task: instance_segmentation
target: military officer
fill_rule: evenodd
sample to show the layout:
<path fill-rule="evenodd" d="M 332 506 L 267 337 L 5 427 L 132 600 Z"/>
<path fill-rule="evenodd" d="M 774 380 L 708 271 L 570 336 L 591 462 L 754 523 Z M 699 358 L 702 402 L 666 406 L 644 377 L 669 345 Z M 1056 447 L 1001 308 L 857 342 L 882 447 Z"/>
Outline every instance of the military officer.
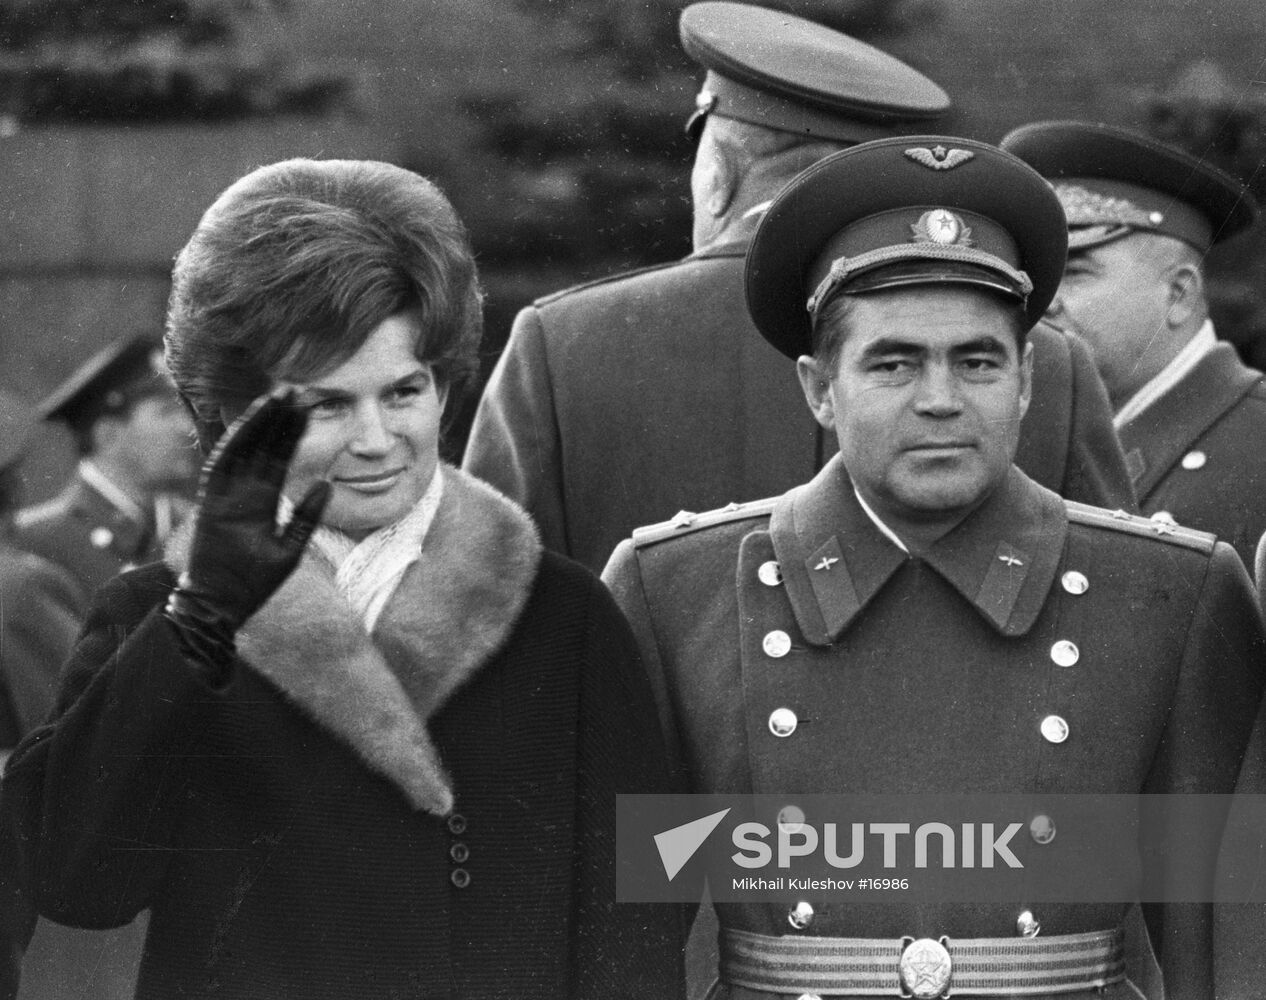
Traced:
<path fill-rule="evenodd" d="M 1054 295 L 1063 270 L 1066 233 L 1061 205 L 1043 178 L 1009 154 L 974 140 L 928 136 L 874 141 L 833 155 L 806 170 L 774 201 L 755 234 L 746 269 L 747 302 L 757 329 L 779 352 L 794 358 L 809 411 L 837 434 L 841 451 L 811 481 L 777 497 L 642 528 L 618 547 L 603 575 L 631 622 L 656 685 L 684 779 L 696 793 L 1105 793 L 1230 791 L 1261 691 L 1262 630 L 1249 580 L 1233 550 L 1208 534 L 1062 500 L 1013 465 L 1022 417 L 1032 395 L 1032 351 L 1025 336 Z M 871 908 L 806 894 L 776 902 L 719 904 L 722 980 L 733 999 L 809 995 L 966 996 L 1026 980 L 1015 996 L 1137 997 L 1125 978 L 1120 926 L 1126 904 L 947 904 L 897 901 Z M 1210 996 L 1210 905 L 1145 905 L 1171 998 Z M 945 950 L 935 986 L 902 980 L 900 956 L 908 941 Z M 1161 870 L 1190 870 L 1210 880 L 1217 845 L 1194 842 L 1152 857 Z M 1037 970 L 1069 947 L 1087 951 L 1048 992 Z M 1034 840 L 1069 837 L 1054 814 L 1032 827 Z M 785 967 L 790 953 L 811 979 Z"/>
<path fill-rule="evenodd" d="M 1266 528 L 1266 453 L 1259 444 L 1266 432 L 1266 384 L 1261 373 L 1242 364 L 1232 345 L 1218 340 L 1210 319 L 1202 261 L 1209 248 L 1244 231 L 1256 221 L 1258 210 L 1251 194 L 1236 180 L 1202 161 L 1152 139 L 1118 128 L 1078 122 L 1042 122 L 1023 126 L 1006 136 L 1001 144 L 1052 180 L 1068 215 L 1070 251 L 1064 278 L 1048 315 L 1053 322 L 1081 334 L 1090 343 L 1113 404 L 1115 421 L 1143 513 L 1208 531 L 1231 543 L 1251 569 L 1255 544 Z"/>
<path fill-rule="evenodd" d="M 708 71 L 688 131 L 698 141 L 691 181 L 694 253 L 683 260 L 579 286 L 541 299 L 521 312 L 476 413 L 464 466 L 523 504 L 540 526 L 545 544 L 600 571 L 615 544 L 636 526 L 665 518 L 683 507 L 695 509 L 777 493 L 810 477 L 836 449 L 830 429 L 817 426 L 797 400 L 793 371 L 756 333 L 742 303 L 743 256 L 768 201 L 802 168 L 841 147 L 906 130 L 947 110 L 950 100 L 938 86 L 905 64 L 856 40 L 780 11 L 720 1 L 690 5 L 680 17 L 683 48 Z M 1031 334 L 1035 349 L 1034 399 L 1021 441 L 1021 465 L 1043 484 L 1085 502 L 1133 508 L 1133 498 L 1103 392 L 1085 346 L 1044 327 Z"/>
<path fill-rule="evenodd" d="M 125 568 L 157 558 L 160 542 L 189 508 L 185 498 L 197 469 L 191 423 L 163 370 L 159 341 L 142 336 L 111 343 L 77 370 L 41 404 L 40 414 L 44 419 L 64 423 L 71 429 L 81 458 L 71 483 L 52 501 L 17 513 L 16 537 L 21 546 L 65 568 L 77 582 L 79 611 L 82 616 L 95 589 Z"/>
<path fill-rule="evenodd" d="M 153 338 L 139 336 L 111 343 L 82 365 L 38 407 L 38 416 L 69 426 L 81 457 L 75 474 L 60 494 L 47 503 L 17 512 L 14 535 L 16 544 L 55 565 L 70 579 L 74 631 L 82 624 L 95 589 L 124 569 L 158 558 L 161 542 L 191 507 L 186 498 L 197 470 L 192 425 L 162 367 L 160 342 Z M 84 931 L 40 920 L 24 957 L 21 1000 L 42 1000 L 89 993 L 100 1000 L 132 996 L 146 924 L 144 916 L 128 926 L 108 931 Z M 56 681 L 60 658 L 45 665 Z"/>
<path fill-rule="evenodd" d="M 32 407 L 11 394 L 0 391 L 0 766 L 21 737 L 41 722 L 51 708 L 57 691 L 58 673 L 78 631 L 75 584 L 64 571 L 37 556 L 21 551 L 12 544 L 12 519 L 20 500 L 20 465 L 28 449 L 34 428 Z M 9 844 L 0 842 L 0 1000 L 13 1000 L 17 995 L 21 958 L 35 925 L 35 913 L 18 893 Z"/>

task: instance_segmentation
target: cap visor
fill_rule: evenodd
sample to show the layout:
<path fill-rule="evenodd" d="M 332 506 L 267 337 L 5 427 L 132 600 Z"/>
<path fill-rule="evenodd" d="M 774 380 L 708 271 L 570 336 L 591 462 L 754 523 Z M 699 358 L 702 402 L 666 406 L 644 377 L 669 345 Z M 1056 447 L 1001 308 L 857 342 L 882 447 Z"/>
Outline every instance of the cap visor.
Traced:
<path fill-rule="evenodd" d="M 982 266 L 958 262 L 935 261 L 912 261 L 895 264 L 882 265 L 852 277 L 839 289 L 842 294 L 862 294 L 887 289 L 929 284 L 958 284 L 978 287 L 999 293 L 1022 303 L 1027 297 L 1024 292 L 1009 276 Z"/>

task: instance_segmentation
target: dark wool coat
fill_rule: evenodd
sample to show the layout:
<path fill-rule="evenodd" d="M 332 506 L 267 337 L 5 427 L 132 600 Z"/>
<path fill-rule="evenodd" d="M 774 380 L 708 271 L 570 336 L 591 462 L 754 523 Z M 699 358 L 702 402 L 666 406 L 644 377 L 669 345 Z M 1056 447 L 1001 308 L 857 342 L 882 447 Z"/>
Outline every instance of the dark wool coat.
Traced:
<path fill-rule="evenodd" d="M 680 262 L 558 292 L 522 310 L 481 401 L 466 450 L 464 467 L 522 504 L 539 524 L 545 545 L 600 571 L 614 547 L 636 527 L 668 519 L 681 509 L 699 511 L 780 493 L 811 478 L 837 447 L 810 417 L 793 364 L 761 339 L 746 311 L 743 286 L 744 241 L 710 247 Z M 1038 482 L 1072 499 L 1112 508 L 1135 509 L 1133 494 L 1112 425 L 1108 399 L 1085 344 L 1041 325 L 1030 336 L 1035 348 L 1032 404 L 1022 426 L 1017 462 Z"/>
<path fill-rule="evenodd" d="M 1248 578 L 1231 548 L 1206 535 L 1062 501 L 1013 468 L 1009 478 L 980 508 L 916 559 L 884 538 L 862 509 L 838 459 L 808 484 L 777 498 L 642 530 L 618 548 L 604 575 L 639 637 L 644 659 L 657 681 L 675 755 L 693 791 L 791 796 L 797 793 L 1225 793 L 1231 791 L 1262 689 L 1263 631 Z M 1031 907 L 1045 936 L 1112 929 L 1121 921 L 1125 904 L 946 904 L 897 901 L 873 907 L 808 895 L 817 915 L 803 935 L 870 938 L 1016 938 L 1018 914 Z M 1145 906 L 1171 998 L 1211 996 L 1211 906 Z M 790 934 L 786 902 L 718 905 L 722 926 L 769 935 Z M 1182 843 L 1159 852 L 1160 863 L 1211 876 L 1217 844 Z M 779 706 L 791 709 L 803 723 L 784 739 L 770 732 L 770 715 Z M 1067 740 L 1048 743 L 1040 724 L 1052 713 L 1067 721 Z M 767 653 L 764 640 L 774 629 L 787 633 L 790 649 Z M 1056 655 L 1061 640 L 1078 648 L 1073 663 Z M 1122 985 L 1109 996 L 1134 996 Z"/>
<path fill-rule="evenodd" d="M 653 704 L 628 628 L 602 585 L 578 565 L 544 554 L 526 514 L 481 484 L 449 469 L 444 494 L 422 551 L 384 610 L 371 642 L 316 560 L 309 557 L 239 635 L 240 658 L 228 684 L 212 690 L 182 657 L 170 624 L 157 612 L 174 582 L 170 568 L 155 565 L 122 576 L 102 591 L 69 668 L 57 716 L 20 745 L 4 781 L 3 819 L 24 846 L 23 875 L 41 914 L 82 926 L 116 926 L 148 906 L 151 920 L 138 988 L 141 998 L 205 997 L 209 1000 L 672 996 L 681 979 L 676 926 L 663 908 L 614 903 L 614 793 L 661 791 L 666 773 Z M 433 706 L 426 722 L 415 706 Z"/>
<path fill-rule="evenodd" d="M 1243 365 L 1231 344 L 1221 343 L 1161 398 L 1120 429 L 1120 438 L 1143 513 L 1168 512 L 1178 523 L 1213 533 L 1233 546 L 1248 568 L 1253 568 L 1256 543 L 1266 529 L 1266 383 L 1261 372 Z"/>

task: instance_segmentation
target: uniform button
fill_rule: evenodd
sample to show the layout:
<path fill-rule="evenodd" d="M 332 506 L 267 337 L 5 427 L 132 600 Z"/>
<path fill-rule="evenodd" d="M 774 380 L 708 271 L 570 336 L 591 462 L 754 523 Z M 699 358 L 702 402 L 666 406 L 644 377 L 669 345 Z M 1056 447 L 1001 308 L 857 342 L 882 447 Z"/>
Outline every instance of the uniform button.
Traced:
<path fill-rule="evenodd" d="M 789 635 L 783 630 L 773 630 L 766 634 L 762 643 L 764 652 L 772 658 L 781 658 L 787 655 L 791 648 L 791 641 Z"/>
<path fill-rule="evenodd" d="M 1040 814 L 1033 818 L 1030 824 L 1030 833 L 1033 840 L 1040 845 L 1050 844 L 1054 839 L 1056 834 L 1056 827 L 1054 822 L 1048 815 Z"/>
<path fill-rule="evenodd" d="M 1040 923 L 1031 911 L 1025 910 L 1018 917 L 1016 921 L 1016 929 L 1017 933 L 1026 938 L 1036 937 L 1040 931 Z"/>
<path fill-rule="evenodd" d="M 447 820 L 447 825 L 450 832 L 455 835 L 461 835 L 467 830 L 467 821 L 464 816 L 454 813 L 449 816 Z"/>
<path fill-rule="evenodd" d="M 114 534 L 108 527 L 100 526 L 92 529 L 89 536 L 91 544 L 96 548 L 103 549 L 111 545 L 114 539 Z"/>
<path fill-rule="evenodd" d="M 783 707 L 775 710 L 769 716 L 768 725 L 771 732 L 776 736 L 782 738 L 790 736 L 796 729 L 798 725 L 798 719 L 796 715 L 791 709 Z"/>
<path fill-rule="evenodd" d="M 792 828 L 790 832 L 798 832 L 798 828 L 804 824 L 806 818 L 803 810 L 797 806 L 793 805 L 788 805 L 779 810 L 777 821 L 780 826 L 785 827 Z"/>
<path fill-rule="evenodd" d="M 449 851 L 452 861 L 461 864 L 465 862 L 469 859 L 470 853 L 469 848 L 462 842 L 452 844 Z"/>
<path fill-rule="evenodd" d="M 1087 592 L 1089 585 L 1088 579 L 1083 573 L 1073 570 L 1064 573 L 1061 578 L 1061 582 L 1064 590 L 1069 593 L 1075 595 L 1081 595 Z"/>
<path fill-rule="evenodd" d="M 1060 640 L 1051 647 L 1050 656 L 1057 665 L 1064 667 L 1072 666 L 1078 662 L 1080 654 L 1076 644 L 1068 640 Z"/>
<path fill-rule="evenodd" d="M 797 1000 L 822 1000 L 822 998 L 819 994 L 811 993 L 802 993 L 797 998 Z"/>
<path fill-rule="evenodd" d="M 1181 460 L 1181 465 L 1183 469 L 1193 471 L 1201 468 L 1207 463 L 1207 455 L 1202 451 L 1196 449 L 1185 454 Z"/>
<path fill-rule="evenodd" d="M 450 879 L 452 883 L 456 888 L 461 889 L 468 887 L 471 881 L 471 877 L 468 871 L 463 868 L 455 868 L 450 874 Z"/>
<path fill-rule="evenodd" d="M 771 587 L 780 585 L 782 581 L 782 576 L 779 562 L 771 560 L 762 563 L 758 569 L 758 579 L 764 584 Z"/>
<path fill-rule="evenodd" d="M 1041 723 L 1041 732 L 1044 738 L 1049 742 L 1056 744 L 1062 743 L 1068 738 L 1069 732 L 1068 722 L 1058 715 L 1051 715 L 1044 718 Z"/>
<path fill-rule="evenodd" d="M 805 930 L 812 924 L 815 914 L 813 906 L 806 901 L 799 901 L 788 911 L 788 921 L 791 927 L 796 930 Z"/>
<path fill-rule="evenodd" d="M 1161 510 L 1149 515 L 1152 521 L 1176 527 L 1179 523 L 1172 513 L 1168 511 Z"/>

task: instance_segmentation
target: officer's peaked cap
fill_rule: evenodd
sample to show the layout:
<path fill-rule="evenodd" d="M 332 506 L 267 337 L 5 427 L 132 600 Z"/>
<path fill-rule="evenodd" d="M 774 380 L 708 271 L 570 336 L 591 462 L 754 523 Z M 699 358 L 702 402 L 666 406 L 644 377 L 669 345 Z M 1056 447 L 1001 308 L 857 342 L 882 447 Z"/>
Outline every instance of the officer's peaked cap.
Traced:
<path fill-rule="evenodd" d="M 1090 248 L 1135 232 L 1149 232 L 1179 239 L 1202 251 L 1251 227 L 1259 214 L 1255 199 L 1236 179 L 1206 162 L 1145 135 L 1107 125 L 1070 121 L 1048 121 L 1029 124 L 1010 132 L 1000 145 L 1023 159 L 1052 182 L 1068 214 L 1070 251 Z"/>
<path fill-rule="evenodd" d="M 762 335 L 782 353 L 792 358 L 812 352 L 812 323 L 825 304 L 837 294 L 857 294 L 912 285 L 960 284 L 980 287 L 1022 305 L 1031 325 L 1038 321 L 1055 293 L 1064 269 L 1067 231 L 1062 206 L 1046 181 L 1018 158 L 983 142 L 946 136 L 908 136 L 868 142 L 828 156 L 797 175 L 777 197 L 759 224 L 746 260 L 746 293 L 749 312 Z"/>
<path fill-rule="evenodd" d="M 782 12 L 735 2 L 701 2 L 685 8 L 678 23 L 683 49 L 708 72 L 686 131 L 696 138 L 708 113 L 829 141 L 858 142 L 889 135 L 897 125 L 936 118 L 950 108 L 950 99 L 939 86 L 903 62 L 871 46 L 819 24 Z"/>
<path fill-rule="evenodd" d="M 123 412 L 137 400 L 173 391 L 163 366 L 161 340 L 147 335 L 140 335 L 111 343 L 96 353 L 78 368 L 39 405 L 38 414 L 41 419 L 62 422 L 82 433 L 103 416 Z"/>

